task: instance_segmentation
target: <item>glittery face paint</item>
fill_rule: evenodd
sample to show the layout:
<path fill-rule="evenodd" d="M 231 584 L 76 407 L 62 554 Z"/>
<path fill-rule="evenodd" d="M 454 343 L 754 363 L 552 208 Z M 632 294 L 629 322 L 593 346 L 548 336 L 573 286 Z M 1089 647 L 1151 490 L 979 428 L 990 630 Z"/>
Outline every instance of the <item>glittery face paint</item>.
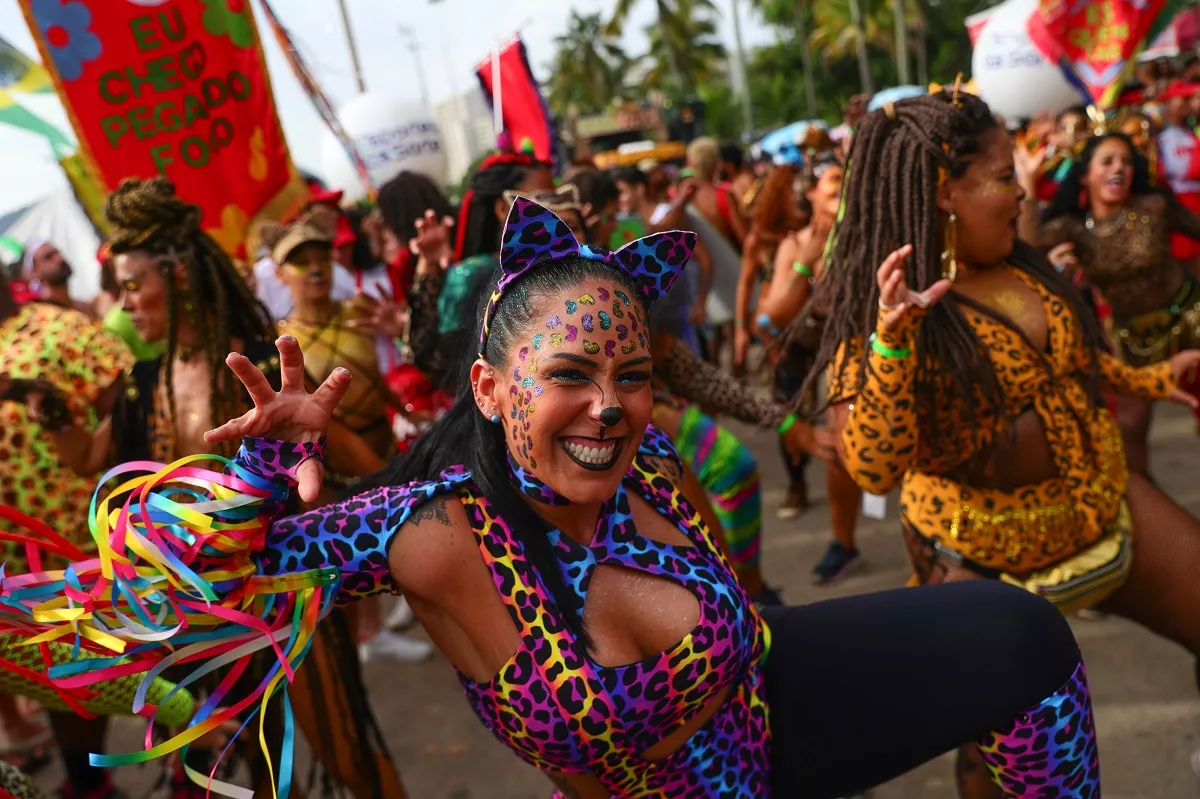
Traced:
<path fill-rule="evenodd" d="M 600 284 L 594 280 L 557 296 L 540 298 L 542 309 L 531 323 L 525 340 L 516 341 L 507 370 L 499 373 L 511 377 L 501 412 L 509 422 L 505 429 L 509 450 L 515 462 L 562 495 L 580 503 L 593 493 L 601 500 L 608 498 L 631 460 L 653 409 L 649 381 L 651 369 L 647 339 L 637 331 L 642 328 L 641 308 L 628 302 L 626 293 L 610 284 Z M 621 408 L 623 420 L 603 431 L 597 415 L 603 408 Z M 611 452 L 615 460 L 611 465 L 595 462 L 596 455 L 579 456 L 580 451 Z"/>

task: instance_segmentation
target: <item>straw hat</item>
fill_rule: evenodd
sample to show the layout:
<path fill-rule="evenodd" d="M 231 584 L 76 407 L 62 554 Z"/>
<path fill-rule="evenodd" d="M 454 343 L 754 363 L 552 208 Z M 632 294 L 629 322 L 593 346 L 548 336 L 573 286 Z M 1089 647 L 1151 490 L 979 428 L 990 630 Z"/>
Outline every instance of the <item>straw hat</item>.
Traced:
<path fill-rule="evenodd" d="M 272 249 L 272 260 L 278 265 L 283 265 L 294 252 L 305 244 L 318 243 L 328 247 L 332 247 L 332 237 L 315 226 L 304 221 L 289 225 Z"/>

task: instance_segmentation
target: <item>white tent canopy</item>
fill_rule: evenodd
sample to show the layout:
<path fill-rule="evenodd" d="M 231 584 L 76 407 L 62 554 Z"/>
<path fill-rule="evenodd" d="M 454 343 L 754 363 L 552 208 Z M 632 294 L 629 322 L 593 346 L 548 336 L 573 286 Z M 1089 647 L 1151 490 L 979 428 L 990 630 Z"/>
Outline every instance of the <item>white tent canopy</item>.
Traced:
<path fill-rule="evenodd" d="M 9 221 L 8 227 L 0 227 L 0 235 L 12 237 L 24 245 L 37 240 L 46 240 L 55 244 L 73 267 L 74 272 L 69 285 L 71 296 L 77 299 L 90 300 L 99 292 L 100 276 L 96 255 L 100 245 L 96 230 L 69 188 L 60 188 L 28 207 Z"/>

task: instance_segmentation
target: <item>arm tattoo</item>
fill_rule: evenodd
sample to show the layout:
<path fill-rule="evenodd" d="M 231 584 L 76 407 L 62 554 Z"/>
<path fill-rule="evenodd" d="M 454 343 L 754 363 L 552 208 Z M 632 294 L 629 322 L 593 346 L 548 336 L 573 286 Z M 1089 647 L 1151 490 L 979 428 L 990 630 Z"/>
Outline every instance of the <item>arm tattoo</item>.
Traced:
<path fill-rule="evenodd" d="M 412 513 L 411 521 L 417 524 L 427 521 L 434 520 L 439 524 L 447 527 L 451 525 L 451 520 L 446 506 L 447 498 L 443 497 L 437 497 L 423 504 Z"/>
<path fill-rule="evenodd" d="M 683 481 L 683 474 L 678 463 L 674 459 L 667 457 L 648 457 L 646 460 L 647 465 L 651 465 L 665 476 L 676 486 L 682 489 Z"/>

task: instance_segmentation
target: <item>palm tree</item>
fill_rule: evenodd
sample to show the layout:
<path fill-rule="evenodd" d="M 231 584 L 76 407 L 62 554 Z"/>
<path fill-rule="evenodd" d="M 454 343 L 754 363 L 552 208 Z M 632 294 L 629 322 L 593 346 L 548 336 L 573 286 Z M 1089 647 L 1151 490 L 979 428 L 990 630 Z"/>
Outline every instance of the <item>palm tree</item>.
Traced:
<path fill-rule="evenodd" d="M 873 85 L 871 77 L 867 49 L 866 29 L 864 22 L 860 0 L 848 0 L 848 6 L 855 42 L 855 48 L 860 76 L 860 84 L 864 93 L 873 94 Z"/>
<path fill-rule="evenodd" d="M 862 91 L 873 94 L 873 85 L 869 69 L 868 52 L 874 48 L 898 56 L 896 32 L 896 9 L 893 2 L 875 2 L 868 5 L 859 0 L 824 0 L 813 6 L 814 27 L 810 41 L 812 48 L 830 59 L 845 57 L 853 52 L 858 61 Z M 920 34 L 924 26 L 924 18 L 917 0 L 903 0 L 902 9 L 909 37 Z M 910 43 L 906 36 L 903 42 L 906 50 Z M 914 42 L 920 46 L 919 38 Z"/>
<path fill-rule="evenodd" d="M 817 102 L 812 60 L 812 49 L 810 43 L 808 31 L 808 3 L 803 0 L 794 0 L 793 10 L 794 16 L 793 21 L 796 40 L 800 47 L 800 52 L 805 88 L 806 105 L 809 118 L 817 118 Z"/>
<path fill-rule="evenodd" d="M 808 28 L 812 4 L 812 0 L 752 0 L 752 4 L 768 23 L 786 28 L 790 20 L 794 41 L 799 49 L 804 82 L 806 107 L 808 118 L 814 118 L 818 115 L 815 79 L 812 62 L 812 50 Z"/>
<path fill-rule="evenodd" d="M 725 79 L 721 67 L 726 58 L 726 49 L 719 39 L 715 10 L 710 0 L 674 0 L 675 7 L 666 22 L 648 25 L 645 31 L 649 40 L 649 52 L 645 57 L 650 65 L 642 81 L 647 88 L 665 90 L 673 82 L 685 96 L 690 96 L 698 85 Z"/>
<path fill-rule="evenodd" d="M 685 69 L 685 61 L 689 61 L 689 51 L 693 43 L 680 35 L 687 31 L 697 14 L 711 19 L 711 15 L 717 12 L 712 0 L 653 0 L 657 14 L 657 27 L 670 32 L 666 35 L 660 35 L 658 43 L 664 47 L 662 54 L 651 51 L 656 60 L 660 55 L 674 84 L 685 94 L 690 94 L 695 85 Z M 612 17 L 606 27 L 606 32 L 615 37 L 620 36 L 633 8 L 640 0 L 617 0 Z"/>
<path fill-rule="evenodd" d="M 623 90 L 623 76 L 630 61 L 614 37 L 608 34 L 600 14 L 582 14 L 573 10 L 568 21 L 568 31 L 555 39 L 556 48 L 549 85 L 549 104 L 557 113 L 564 114 L 572 107 L 584 114 L 599 113 Z"/>

